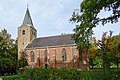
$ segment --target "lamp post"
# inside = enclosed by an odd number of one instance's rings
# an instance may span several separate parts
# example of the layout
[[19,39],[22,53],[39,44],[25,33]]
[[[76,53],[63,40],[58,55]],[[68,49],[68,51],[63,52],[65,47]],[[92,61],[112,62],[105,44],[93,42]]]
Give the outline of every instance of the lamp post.
[[53,56],[55,60],[55,68],[56,66],[56,49],[54,47],[55,54]]
[[40,49],[39,51],[39,68],[40,66]]
[[55,68],[56,66],[56,48],[55,50]]
[[[77,56],[76,52],[74,55],[74,67],[77,67],[78,63]],[[76,66],[76,64],[77,64],[77,65]]]
[[46,59],[45,68],[49,67],[48,66],[48,46],[46,46],[46,56],[45,54],[46,58],[45,56]]
[[73,47],[72,45],[72,50],[73,62],[73,69],[74,67],[74,55],[73,51]]

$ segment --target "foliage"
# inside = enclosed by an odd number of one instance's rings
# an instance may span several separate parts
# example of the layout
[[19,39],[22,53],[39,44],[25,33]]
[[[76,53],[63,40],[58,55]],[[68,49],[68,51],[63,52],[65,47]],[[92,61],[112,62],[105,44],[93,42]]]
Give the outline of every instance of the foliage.
[[111,30],[109,35],[107,35],[107,32],[104,32],[102,36],[102,39],[97,41],[98,40],[94,40],[96,45],[97,45],[101,52],[101,56],[103,64],[103,71],[104,75],[108,74],[109,72],[109,75],[111,71],[110,70],[110,63],[116,59],[115,56],[114,52],[115,44],[113,43],[114,37],[112,37],[112,32]]
[[[120,17],[120,1],[118,0],[91,0],[87,1],[89,0],[84,0],[81,4],[80,8],[81,7],[80,11],[84,14],[82,14],[82,18],[87,17],[89,19],[91,20],[89,21],[93,21],[92,24],[94,25],[99,23],[97,22],[100,22],[101,20],[102,24],[105,24],[109,22],[113,23],[117,22],[119,17]],[[101,18],[97,15],[100,13],[101,13],[102,10],[106,11],[110,11],[113,13],[109,13],[111,14],[107,17],[103,18]]]
[[116,35],[118,36],[114,36],[114,38],[113,42],[115,45],[113,51],[113,53],[115,54],[114,57],[114,61],[113,59],[112,63],[117,65],[117,68],[119,68],[120,58],[120,35]]
[[[79,23],[74,30],[76,33],[76,36],[80,36],[78,37],[85,35],[85,33],[91,33],[92,28],[99,24],[101,21],[103,25],[110,22],[113,23],[117,22],[119,17],[120,17],[120,8],[119,10],[120,5],[120,1],[118,0],[85,0],[81,3],[80,7],[81,8],[74,11],[72,16],[70,20],[70,21],[74,22]],[[108,16],[109,17],[102,18],[98,16],[102,11],[102,10],[109,11],[110,11],[113,13]],[[86,37],[90,35],[88,34],[86,34]],[[77,34],[81,33],[81,35],[77,35]]]
[[97,65],[97,63],[94,63],[94,61],[97,55],[97,49],[93,47],[88,50],[89,54],[88,52],[89,63],[92,67],[93,69],[93,66]]
[[111,77],[112,79],[113,80],[119,80],[120,78],[120,74],[119,76],[120,70],[120,69],[112,70],[110,71],[112,71],[112,75],[104,76],[101,71],[101,69],[96,69],[98,70],[94,69],[89,71],[80,71],[75,69],[67,68],[57,68],[51,69],[47,68],[49,69],[43,68],[35,68],[33,69],[28,69],[25,71],[21,73],[22,72],[18,72],[18,75],[14,76],[6,77],[4,77],[4,80],[110,80],[107,78]]
[[0,35],[0,69],[11,68],[15,67],[14,68],[16,67],[12,65],[16,64],[17,60],[17,46],[16,48],[17,44],[16,44],[14,39],[11,39],[11,36],[8,32],[7,34],[7,30],[3,29],[5,30],[1,30]]
[[88,50],[88,55],[87,53],[88,57],[90,66],[90,68],[101,68],[101,64],[102,58],[101,60],[101,55],[100,48],[99,50],[95,43],[96,41],[95,37],[91,37],[89,41],[90,41],[91,45],[89,49]]
[[95,48],[90,48],[89,51],[88,58],[90,59],[91,58],[92,59],[96,57],[97,53],[97,49]]
[[[118,21],[119,16],[120,18],[120,0],[83,0],[83,1],[80,6],[80,9],[76,9],[73,13],[72,17],[71,17],[70,21],[76,23],[76,29],[75,27],[74,32],[75,32],[72,37],[75,42],[77,45],[79,50],[81,50],[81,48],[84,49],[82,48],[87,48],[88,50],[89,46],[89,41],[88,39],[92,36],[93,32],[92,29],[97,26],[101,21],[103,25],[110,22],[113,23],[119,22]],[[110,11],[113,13],[104,18],[99,17],[99,14],[104,10],[110,12]]]
[[26,57],[27,57],[26,52],[25,53],[24,51],[20,53],[20,59],[18,61],[18,66],[19,68],[23,68],[29,65],[28,64]]
[[120,36],[119,35],[115,36],[112,36],[112,32],[111,30],[109,35],[107,35],[107,32],[104,32],[101,40],[96,40],[96,38],[95,37],[91,38],[90,37],[90,42],[92,46],[90,48],[88,51],[89,51],[88,55],[89,61],[89,63],[92,67],[96,65],[96,68],[100,68],[101,64],[101,60],[103,56],[101,53],[105,53],[106,57],[106,61],[108,62],[110,66],[115,68],[115,66],[116,64],[118,69],[119,68],[120,56]]

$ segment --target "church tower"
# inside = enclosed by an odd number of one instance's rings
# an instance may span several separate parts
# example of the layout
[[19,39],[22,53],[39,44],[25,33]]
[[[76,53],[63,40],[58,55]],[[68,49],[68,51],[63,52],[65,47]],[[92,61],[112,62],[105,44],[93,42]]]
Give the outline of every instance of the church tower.
[[34,26],[32,20],[31,16],[30,15],[29,9],[27,7],[26,13],[22,24],[19,28],[18,26],[18,60],[20,57],[20,52],[22,52],[25,48],[27,45],[28,44],[35,38],[37,37],[37,31]]

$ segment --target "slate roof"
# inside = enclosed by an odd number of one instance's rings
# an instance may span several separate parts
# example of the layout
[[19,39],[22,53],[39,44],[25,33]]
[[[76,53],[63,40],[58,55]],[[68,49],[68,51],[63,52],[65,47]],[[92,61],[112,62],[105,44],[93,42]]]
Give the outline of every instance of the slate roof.
[[22,26],[30,26],[35,29],[33,24],[32,19],[30,15],[29,9],[27,8],[25,16],[23,21]]
[[25,47],[27,48],[40,47],[46,47],[49,46],[47,47],[51,46],[64,45],[72,45],[70,44],[74,45],[76,43],[72,40],[71,39],[71,34],[66,34],[68,35],[62,35],[47,37],[37,38],[35,39]]

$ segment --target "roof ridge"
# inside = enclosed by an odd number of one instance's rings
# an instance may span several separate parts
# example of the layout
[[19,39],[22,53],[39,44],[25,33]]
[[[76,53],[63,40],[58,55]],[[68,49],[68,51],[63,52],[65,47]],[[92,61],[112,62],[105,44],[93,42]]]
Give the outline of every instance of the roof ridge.
[[59,35],[44,37],[33,39],[35,40],[30,43],[32,44],[27,45],[26,49],[27,48],[40,47],[51,46],[64,45],[68,45],[75,44],[75,42],[71,39],[71,35],[73,34],[68,34],[64,35]]
[[55,35],[51,36],[39,37],[35,39],[39,39],[38,38],[40,39],[41,38],[47,38],[58,37],[62,36],[73,35],[71,34],[66,34],[62,35]]

